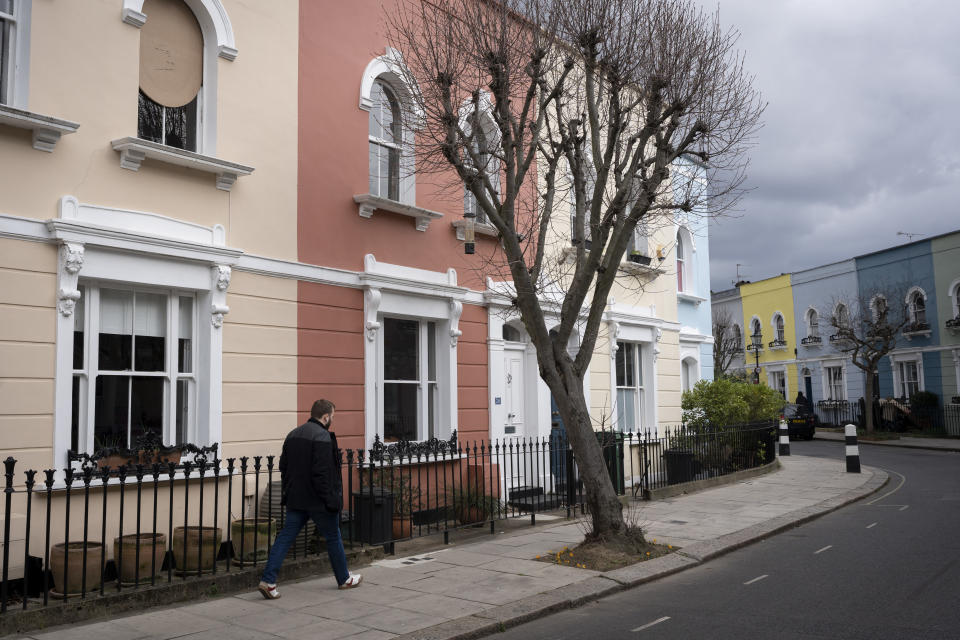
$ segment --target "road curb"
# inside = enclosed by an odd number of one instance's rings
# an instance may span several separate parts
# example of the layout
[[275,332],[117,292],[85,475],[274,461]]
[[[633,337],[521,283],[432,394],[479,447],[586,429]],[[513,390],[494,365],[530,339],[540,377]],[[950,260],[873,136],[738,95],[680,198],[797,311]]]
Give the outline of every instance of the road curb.
[[722,536],[715,540],[696,543],[672,554],[611,571],[543,593],[420,630],[397,636],[395,640],[470,640],[483,637],[545,616],[563,610],[573,608],[609,595],[680,572],[788,529],[796,527],[864,498],[882,489],[889,480],[889,474],[877,468],[864,466],[864,471],[872,472],[872,477],[859,487],[811,506],[796,510],[743,530]]
[[[892,448],[909,449],[933,451],[960,452],[960,445],[953,447],[934,446],[914,444],[895,444],[891,442],[883,441],[874,441],[858,438],[858,444],[863,445],[869,445],[884,446]],[[844,439],[816,436],[813,439],[823,441],[838,442],[842,443]]]

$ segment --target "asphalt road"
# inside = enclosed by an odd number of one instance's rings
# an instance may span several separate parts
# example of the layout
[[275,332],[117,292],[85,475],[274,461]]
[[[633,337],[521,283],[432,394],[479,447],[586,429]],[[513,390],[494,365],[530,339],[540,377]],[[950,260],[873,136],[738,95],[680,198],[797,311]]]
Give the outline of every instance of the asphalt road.
[[[573,610],[563,612],[496,634],[497,640],[574,639],[602,640],[624,638],[639,640],[671,638],[745,639],[750,638],[818,639],[827,638],[885,639],[960,638],[960,453],[907,450],[861,444],[862,464],[884,468],[892,480],[878,493],[804,525],[691,569]],[[844,459],[843,442],[792,442],[792,453]]]

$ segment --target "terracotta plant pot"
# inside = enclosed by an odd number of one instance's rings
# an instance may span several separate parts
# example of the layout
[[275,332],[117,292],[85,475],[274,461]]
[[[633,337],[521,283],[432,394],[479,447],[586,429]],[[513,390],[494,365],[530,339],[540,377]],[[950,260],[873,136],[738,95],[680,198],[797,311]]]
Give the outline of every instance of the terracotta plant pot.
[[412,519],[401,517],[392,519],[392,538],[395,540],[410,538],[412,535]]
[[145,465],[149,466],[156,462],[160,464],[162,468],[166,466],[169,461],[179,465],[182,455],[182,451],[176,448],[172,448],[167,450],[162,449],[158,450],[140,450],[138,453],[140,462]]
[[121,466],[125,466],[129,467],[137,463],[137,458],[126,455],[118,454],[113,454],[97,460],[97,465],[99,469],[108,468],[115,470]]
[[173,555],[178,574],[195,574],[209,571],[213,569],[222,539],[221,529],[207,526],[201,527],[195,526],[175,527],[173,539]]
[[[118,579],[122,584],[131,585],[138,584],[149,583],[152,577],[160,574],[166,550],[166,538],[164,534],[156,533],[129,534],[114,539],[114,562],[117,568]],[[136,550],[139,542],[139,558]]]
[[[51,548],[50,561],[50,567],[53,577],[55,590],[62,598],[64,593],[68,596],[80,595],[83,590],[88,594],[100,588],[101,580],[101,562],[103,555],[103,545],[97,542],[86,542],[86,573],[84,581],[84,542],[72,542],[67,545],[63,543],[56,544]],[[64,584],[64,568],[66,564],[66,584]]]
[[234,555],[239,563],[251,563],[255,561],[264,561],[267,557],[269,548],[275,540],[277,533],[277,525],[275,519],[262,517],[258,519],[251,518],[240,520],[234,520],[231,524],[231,539]]
[[486,519],[483,509],[479,507],[474,507],[461,507],[457,509],[457,519],[463,524],[474,524],[482,522]]

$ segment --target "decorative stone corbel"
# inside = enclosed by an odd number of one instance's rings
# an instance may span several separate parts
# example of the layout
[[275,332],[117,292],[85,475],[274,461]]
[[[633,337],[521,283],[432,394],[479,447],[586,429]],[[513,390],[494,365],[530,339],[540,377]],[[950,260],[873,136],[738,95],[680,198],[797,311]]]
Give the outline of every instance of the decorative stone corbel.
[[211,317],[212,325],[216,328],[221,328],[223,324],[224,315],[229,313],[229,308],[226,303],[226,294],[231,281],[232,271],[231,267],[226,265],[214,265],[211,270],[213,283],[212,292]]
[[64,243],[60,249],[59,289],[58,294],[58,309],[63,316],[68,317],[73,314],[76,304],[81,295],[78,288],[79,273],[83,265],[84,257],[84,245],[77,243]]
[[608,326],[609,338],[610,354],[611,360],[616,360],[616,356],[619,349],[618,339],[620,330],[620,323],[614,320],[608,320]]
[[364,291],[364,305],[365,327],[366,336],[368,341],[374,341],[382,324],[377,320],[379,308],[382,299],[382,295],[380,289],[374,288],[369,288]]
[[662,339],[662,329],[659,327],[657,327],[654,347],[653,358],[654,362],[656,362],[660,353],[660,343]]
[[452,348],[457,346],[458,340],[462,333],[459,329],[459,321],[463,310],[463,306],[461,302],[456,300],[450,300],[449,304],[450,312],[450,330],[451,346]]

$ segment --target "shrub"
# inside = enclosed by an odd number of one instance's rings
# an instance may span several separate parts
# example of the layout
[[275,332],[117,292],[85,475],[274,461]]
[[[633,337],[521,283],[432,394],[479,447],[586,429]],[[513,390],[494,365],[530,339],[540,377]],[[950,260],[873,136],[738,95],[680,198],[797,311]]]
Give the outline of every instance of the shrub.
[[706,426],[720,427],[749,422],[777,419],[785,403],[783,397],[775,390],[765,385],[757,385],[726,379],[721,379],[713,381],[701,380],[689,391],[684,392],[682,396],[683,422],[689,427],[696,428]]

